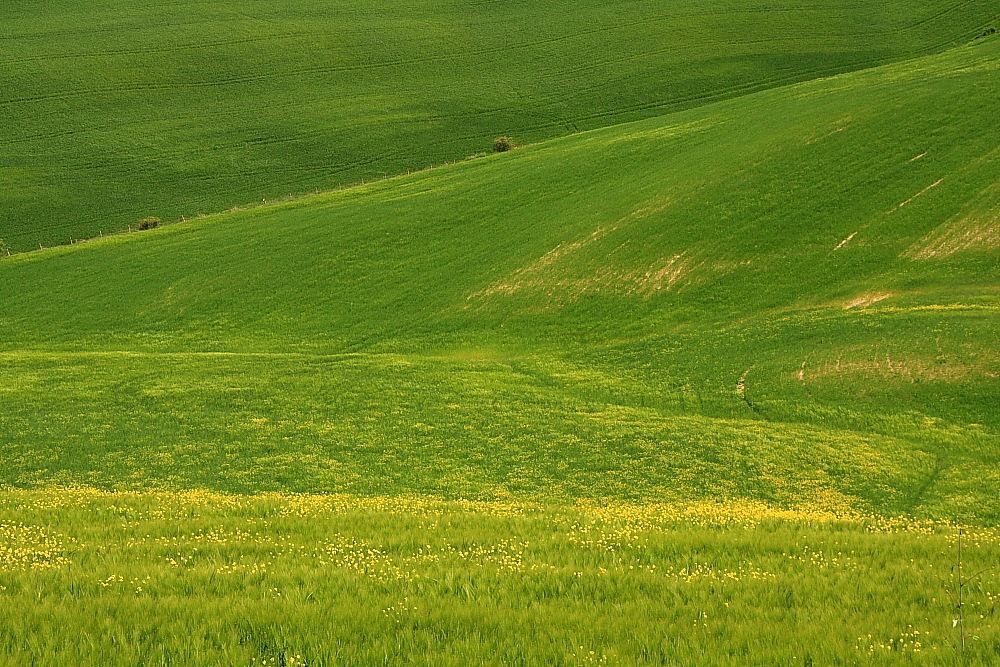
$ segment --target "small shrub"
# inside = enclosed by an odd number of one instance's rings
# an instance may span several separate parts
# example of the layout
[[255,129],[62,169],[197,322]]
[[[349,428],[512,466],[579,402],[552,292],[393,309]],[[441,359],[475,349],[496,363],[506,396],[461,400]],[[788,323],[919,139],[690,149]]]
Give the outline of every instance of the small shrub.
[[515,148],[515,145],[510,137],[502,136],[495,139],[493,143],[493,148],[494,152],[505,152]]
[[141,220],[138,226],[139,231],[151,229],[158,227],[161,223],[161,219],[154,217],[148,217]]

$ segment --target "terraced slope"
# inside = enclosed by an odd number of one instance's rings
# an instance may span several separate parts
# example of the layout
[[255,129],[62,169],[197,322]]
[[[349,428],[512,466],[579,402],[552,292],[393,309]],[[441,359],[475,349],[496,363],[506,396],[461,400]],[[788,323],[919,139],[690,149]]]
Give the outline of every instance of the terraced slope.
[[998,519],[1000,445],[997,230],[1000,201],[1000,149],[995,101],[1000,90],[1000,39],[991,38],[932,57],[801,84],[335,193],[7,259],[0,262],[0,450],[6,463],[0,481],[15,485],[60,482],[111,488],[204,487],[225,491],[345,491],[363,494],[430,493],[452,498],[756,499],[774,503]]
[[186,3],[126,0],[64,1],[8,3],[0,23],[0,236],[17,251],[120,230],[148,216],[172,220],[426,167],[487,150],[494,136],[507,133],[524,143],[678,110],[765,88],[933,52],[970,39],[1000,17],[995,3],[973,0],[818,0],[809,2],[730,0],[709,3],[686,0],[546,1],[526,3],[371,0],[360,1],[268,0]]

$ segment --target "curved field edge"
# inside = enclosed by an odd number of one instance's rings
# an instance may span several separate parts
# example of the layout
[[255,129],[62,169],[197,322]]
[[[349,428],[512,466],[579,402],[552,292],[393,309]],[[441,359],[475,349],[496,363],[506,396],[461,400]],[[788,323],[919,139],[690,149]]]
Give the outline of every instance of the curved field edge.
[[895,1],[876,5],[858,0],[752,3],[740,0],[702,4],[677,0],[590,2],[555,0],[526,4],[356,1],[332,4],[301,0],[187,4],[118,1],[34,3],[8,7],[0,33],[0,110],[5,132],[0,141],[0,236],[17,251],[123,230],[148,216],[172,220],[383,177],[488,151],[494,136],[509,134],[522,144],[700,105],[723,98],[933,52],[973,39],[1000,18],[991,3],[950,0]]
[[[872,308],[909,307],[960,292],[985,301],[967,305],[986,314],[996,277],[990,212],[1000,179],[991,103],[998,75],[997,38],[934,57],[792,86],[657,119],[589,132],[496,156],[344,191],[68,247],[7,258],[0,262],[2,345],[7,349],[123,349],[272,352],[329,352],[438,349],[454,340],[499,338],[539,346],[533,332],[556,323],[577,333],[583,323],[596,328],[590,340],[639,336],[678,321],[720,323],[811,308],[841,308],[848,314]],[[963,219],[974,236],[954,250],[920,254]],[[46,298],[23,298],[43,284]],[[516,330],[497,332],[500,322]]]

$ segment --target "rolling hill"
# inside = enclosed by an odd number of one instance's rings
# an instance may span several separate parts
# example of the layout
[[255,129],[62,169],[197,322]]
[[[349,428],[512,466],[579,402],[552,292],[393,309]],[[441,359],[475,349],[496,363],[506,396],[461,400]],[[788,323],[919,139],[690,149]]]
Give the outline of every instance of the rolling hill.
[[[0,259],[0,665],[214,665],[439,665],[992,666],[1000,659],[1000,404],[1000,94],[1000,38],[983,23],[996,6],[981,2],[839,3],[424,3],[330,4],[296,3],[18,4],[0,28],[3,57],[27,64],[4,71],[0,115],[11,130],[0,152],[2,229],[16,247],[116,228],[141,215],[179,216],[463,157],[502,131],[537,144],[352,187]],[[415,60],[434,43],[442,57]]]
[[1000,199],[996,98],[1000,76],[1000,40],[992,36],[934,56],[784,87],[338,192],[5,259],[0,264],[0,419],[5,483],[20,486],[55,482],[111,488],[204,488],[233,492],[282,491],[372,494],[427,493],[453,498],[753,499],[785,506],[816,502],[867,511],[998,518],[997,307],[997,209]]
[[120,231],[147,216],[173,220],[438,165],[488,150],[493,137],[506,133],[524,144],[691,107],[763,89],[935,52],[971,39],[1000,16],[994,3],[972,0],[766,2],[665,0],[474,2],[439,0],[317,2],[313,0],[191,3],[104,0],[97,2],[20,2],[4,8],[0,37],[0,236],[17,251]]

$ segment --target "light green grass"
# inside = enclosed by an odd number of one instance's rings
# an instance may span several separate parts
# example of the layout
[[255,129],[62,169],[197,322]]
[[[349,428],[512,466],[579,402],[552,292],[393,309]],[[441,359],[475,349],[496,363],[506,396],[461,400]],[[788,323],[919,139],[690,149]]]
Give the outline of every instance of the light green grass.
[[2,664],[287,665],[652,665],[994,665],[998,657],[998,571],[998,534],[984,529],[967,530],[963,538],[964,653],[953,594],[958,593],[958,529],[945,523],[896,521],[813,512],[779,512],[755,505],[631,505],[562,507],[512,503],[450,503],[411,497],[361,499],[342,496],[215,496],[208,494],[109,494],[55,489],[43,492],[4,492],[0,498],[8,522],[0,527],[15,553],[0,552],[0,660]]
[[[894,439],[804,425],[775,425],[744,418],[721,419],[700,415],[666,417],[652,409],[609,404],[574,395],[556,386],[539,386],[530,374],[553,371],[543,360],[518,363],[517,368],[490,362],[457,362],[390,356],[317,357],[145,355],[43,355],[26,359],[7,357],[2,379],[9,408],[2,417],[4,480],[22,486],[51,482],[142,490],[151,487],[211,488],[233,492],[280,491],[371,494],[432,493],[451,498],[489,499],[515,497],[565,502],[577,498],[664,500],[756,498],[785,505],[822,500],[886,511],[910,510],[912,490],[933,472],[934,458]],[[38,415],[45,415],[45,433],[38,429]]]
[[399,173],[488,151],[495,136],[508,134],[525,143],[694,106],[756,90],[929,53],[969,40],[1000,19],[1000,11],[990,2],[959,0],[890,1],[824,0],[801,2],[654,0],[504,2],[267,0],[188,3],[124,0],[9,3],[0,16],[0,234],[16,251],[119,231],[149,215],[172,220]]

